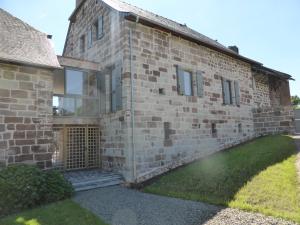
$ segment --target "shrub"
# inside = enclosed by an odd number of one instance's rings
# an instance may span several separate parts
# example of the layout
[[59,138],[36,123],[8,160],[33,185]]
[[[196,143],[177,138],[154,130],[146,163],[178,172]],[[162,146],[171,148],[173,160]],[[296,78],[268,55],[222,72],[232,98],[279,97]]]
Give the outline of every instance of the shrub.
[[46,185],[45,190],[42,197],[43,197],[43,203],[48,203],[65,199],[71,197],[73,194],[73,188],[71,184],[67,181],[66,180],[62,174],[58,171],[50,170],[52,171],[49,171],[45,172],[45,181]]
[[63,175],[56,171],[52,171],[46,172],[42,171],[35,166],[23,165],[14,165],[6,168],[0,171],[0,216],[19,211],[23,209],[31,208],[35,206],[43,204],[60,200],[67,198],[71,196],[73,192],[72,186],[64,179]]

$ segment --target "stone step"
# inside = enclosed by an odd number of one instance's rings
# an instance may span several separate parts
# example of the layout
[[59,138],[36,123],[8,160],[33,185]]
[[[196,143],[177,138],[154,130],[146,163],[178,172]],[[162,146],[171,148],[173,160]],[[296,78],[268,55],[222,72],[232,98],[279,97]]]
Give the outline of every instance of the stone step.
[[86,171],[66,172],[65,176],[72,184],[76,192],[89,190],[99,188],[111,186],[118,185],[123,183],[123,178],[120,174],[116,173],[104,172],[97,170],[88,170]]
[[79,179],[73,178],[66,178],[73,184],[88,182],[96,182],[104,180],[115,179],[123,179],[121,175],[117,174],[112,174],[102,175],[103,174],[96,176],[84,177]]
[[102,180],[102,178],[86,181],[73,183],[71,184],[75,187],[87,186],[91,185],[96,184],[106,183],[112,181],[120,181],[121,183],[122,179],[121,177],[111,177],[109,178],[103,178]]
[[89,185],[85,185],[77,187],[74,187],[75,192],[85,191],[99,188],[103,188],[106,187],[119,185],[123,183],[123,181],[121,180],[111,180],[111,181],[99,183],[94,183]]

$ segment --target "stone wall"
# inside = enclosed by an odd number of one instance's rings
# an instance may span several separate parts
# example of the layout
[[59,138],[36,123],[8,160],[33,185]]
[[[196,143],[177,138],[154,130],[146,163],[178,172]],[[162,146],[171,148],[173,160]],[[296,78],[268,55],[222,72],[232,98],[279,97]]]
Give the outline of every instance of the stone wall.
[[[137,182],[145,180],[178,166],[252,138],[254,134],[252,108],[254,104],[253,96],[252,77],[250,65],[210,49],[171,35],[163,31],[126,21],[126,29],[133,28],[133,64],[135,76],[134,84],[135,126],[135,139],[137,178]],[[176,66],[180,66],[192,72],[202,71],[204,75],[204,97],[184,96],[179,95],[177,91],[177,85]],[[223,105],[221,77],[240,82],[241,103],[240,107],[233,105]],[[212,135],[212,124],[216,124],[217,135]],[[193,89],[197,88],[194,83]]]
[[52,71],[44,69],[10,64],[0,63],[0,159],[5,165],[17,163],[25,163],[36,164],[42,168],[46,168],[51,167],[52,145],[52,140],[53,136],[52,129],[52,88],[53,83],[52,78]]
[[271,107],[290,106],[291,104],[289,84],[289,81],[287,80],[272,76],[256,72],[253,72],[254,84],[254,103],[255,103],[254,107],[263,108],[263,107],[267,107],[267,108]]
[[254,100],[255,106],[253,107],[270,107],[271,105],[270,93],[269,82],[269,77],[265,75],[255,72],[253,72],[254,86]]
[[294,111],[292,107],[291,106],[281,107],[268,107],[253,109],[254,125],[255,132],[256,136],[260,136],[265,135],[283,133],[294,133],[295,129],[294,118]]

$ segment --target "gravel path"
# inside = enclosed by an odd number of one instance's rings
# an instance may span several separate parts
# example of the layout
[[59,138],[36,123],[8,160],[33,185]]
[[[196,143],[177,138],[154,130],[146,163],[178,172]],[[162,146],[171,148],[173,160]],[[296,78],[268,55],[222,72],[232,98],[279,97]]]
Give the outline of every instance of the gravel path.
[[118,186],[113,187],[98,189],[77,193],[74,200],[84,207],[90,210],[103,219],[107,223],[113,225],[255,225],[295,225],[293,223],[257,214],[249,213],[234,209],[224,208],[203,203],[171,198],[144,193]]

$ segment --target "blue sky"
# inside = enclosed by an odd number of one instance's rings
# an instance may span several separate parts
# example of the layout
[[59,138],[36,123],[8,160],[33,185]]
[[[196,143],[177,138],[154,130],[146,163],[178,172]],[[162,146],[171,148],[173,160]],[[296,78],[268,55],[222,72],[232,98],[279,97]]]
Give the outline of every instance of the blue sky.
[[[181,23],[185,23],[192,28],[216,40],[225,45],[237,45],[243,55],[261,62],[266,66],[291,74],[296,80],[296,82],[291,82],[291,94],[300,96],[300,0],[250,0],[246,1],[234,0],[152,0],[125,0],[125,1]],[[61,54],[68,27],[68,19],[75,6],[75,0],[0,0],[0,7],[42,31],[53,35],[53,40],[57,54]]]

